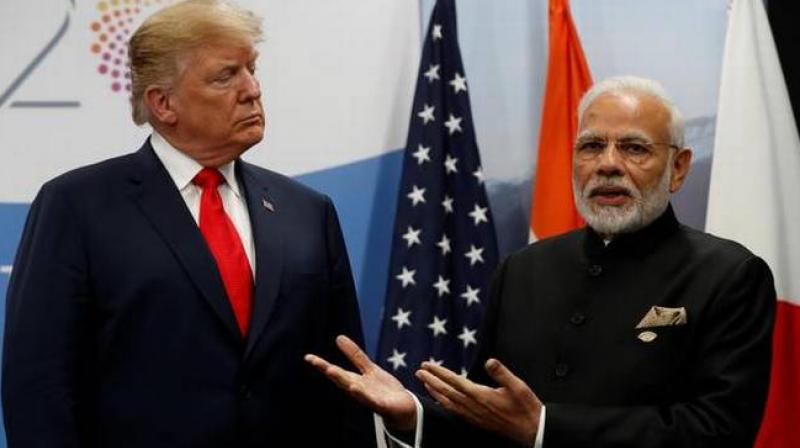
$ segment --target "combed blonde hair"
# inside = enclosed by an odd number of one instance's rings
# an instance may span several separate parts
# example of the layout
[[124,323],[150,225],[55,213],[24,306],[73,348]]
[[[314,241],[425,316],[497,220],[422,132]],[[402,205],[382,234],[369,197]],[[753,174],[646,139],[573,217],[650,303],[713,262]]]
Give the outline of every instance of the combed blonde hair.
[[149,121],[149,112],[144,103],[144,92],[151,85],[169,87],[180,75],[184,67],[183,60],[190,51],[202,45],[216,42],[233,45],[254,45],[262,39],[261,19],[250,11],[243,9],[228,1],[222,0],[186,0],[162,9],[151,16],[135,31],[128,45],[128,51],[132,82],[132,90],[131,99],[133,120],[138,126]]

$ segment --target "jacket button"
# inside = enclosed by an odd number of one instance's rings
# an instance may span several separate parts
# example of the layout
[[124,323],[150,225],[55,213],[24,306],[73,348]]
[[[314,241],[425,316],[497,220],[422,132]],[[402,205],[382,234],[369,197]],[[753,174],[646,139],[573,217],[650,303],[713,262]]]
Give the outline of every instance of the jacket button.
[[593,264],[589,266],[588,271],[589,275],[595,277],[599,276],[602,272],[602,266],[597,264]]
[[555,374],[557,378],[564,378],[569,374],[570,370],[570,368],[568,364],[564,363],[559,363],[558,365],[557,363],[555,370]]
[[585,322],[586,318],[584,314],[577,312],[570,317],[570,323],[576,326],[580,326],[581,325]]

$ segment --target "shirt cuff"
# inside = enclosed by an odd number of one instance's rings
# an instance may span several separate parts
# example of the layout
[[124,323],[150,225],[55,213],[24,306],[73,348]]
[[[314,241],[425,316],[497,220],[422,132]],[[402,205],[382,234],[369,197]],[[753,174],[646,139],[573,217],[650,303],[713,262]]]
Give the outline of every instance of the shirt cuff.
[[417,397],[409,391],[407,391],[411,396],[414,401],[416,409],[416,423],[414,433],[414,440],[412,446],[391,434],[385,425],[381,416],[374,414],[376,433],[382,432],[386,437],[379,437],[378,444],[379,448],[387,447],[388,448],[420,448],[422,441],[423,417],[423,406]]
[[544,431],[546,414],[546,409],[544,405],[542,405],[540,413],[539,422],[536,435],[534,444],[534,448],[542,448],[543,444]]

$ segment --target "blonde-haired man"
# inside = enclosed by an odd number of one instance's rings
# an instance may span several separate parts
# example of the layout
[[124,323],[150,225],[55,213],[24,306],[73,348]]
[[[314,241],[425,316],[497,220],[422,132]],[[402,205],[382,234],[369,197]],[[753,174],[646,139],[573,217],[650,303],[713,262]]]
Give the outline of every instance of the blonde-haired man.
[[170,447],[363,446],[373,438],[371,418],[302,361],[302,354],[314,350],[343,361],[333,346],[333,336],[341,332],[361,341],[361,329],[352,277],[336,213],[330,199],[287,178],[241,161],[239,156],[262,139],[266,122],[255,68],[262,24],[252,13],[220,0],[191,0],[167,7],[146,20],[130,40],[133,118],[137,124],[149,123],[154,132],[138,152],[66,173],[44,185],[31,208],[9,288],[3,367],[3,404],[9,447]]

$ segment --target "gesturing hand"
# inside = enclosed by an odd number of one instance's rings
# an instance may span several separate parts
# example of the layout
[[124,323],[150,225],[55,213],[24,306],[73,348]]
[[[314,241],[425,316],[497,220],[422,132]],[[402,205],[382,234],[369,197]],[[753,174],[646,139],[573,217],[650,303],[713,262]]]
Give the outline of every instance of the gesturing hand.
[[306,355],[304,359],[320,371],[339,387],[347,392],[358,401],[384,417],[388,426],[401,430],[414,430],[416,423],[416,408],[414,400],[404,387],[397,379],[374,363],[369,358],[354,342],[345,336],[340,335],[336,339],[337,346],[353,364],[358,369],[359,373],[345,370],[313,354]]
[[416,372],[417,377],[422,381],[429,392],[443,407],[461,416],[476,426],[502,434],[519,442],[529,444],[533,442],[537,431],[542,404],[533,391],[520,379],[496,359],[491,359],[486,362],[485,368],[489,374],[501,387],[493,388],[475,383],[443,367],[431,362],[424,362],[421,369]]

